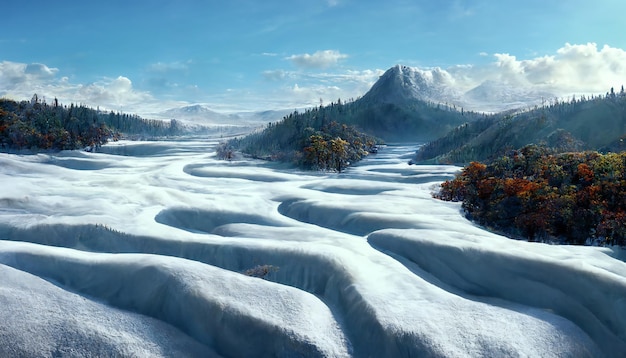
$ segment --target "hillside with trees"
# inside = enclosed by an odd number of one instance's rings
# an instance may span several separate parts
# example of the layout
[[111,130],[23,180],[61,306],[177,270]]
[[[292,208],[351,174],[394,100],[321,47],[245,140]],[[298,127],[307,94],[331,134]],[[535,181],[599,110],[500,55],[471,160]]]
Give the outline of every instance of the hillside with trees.
[[378,139],[358,131],[355,127],[333,121],[322,115],[312,115],[318,113],[317,109],[307,110],[306,115],[302,116],[296,112],[287,116],[281,121],[269,124],[265,129],[242,138],[237,138],[222,144],[218,151],[218,156],[224,159],[229,159],[232,155],[232,151],[237,150],[256,158],[291,163],[309,169],[342,171],[348,165],[359,160],[364,156],[375,150]]
[[[465,111],[454,106],[434,102],[429,100],[432,90],[424,81],[420,74],[410,70],[405,66],[395,66],[387,71],[364,96],[355,100],[333,102],[328,105],[311,108],[301,112],[295,111],[276,123],[271,123],[261,132],[255,133],[241,139],[232,140],[220,148],[220,157],[229,158],[236,149],[254,157],[294,163],[307,168],[328,169],[340,169],[348,163],[356,161],[374,149],[374,144],[378,142],[422,142],[432,140],[445,134],[464,123],[488,119],[488,115]],[[340,148],[345,148],[344,154]]]
[[405,103],[373,102],[368,101],[368,97],[364,97],[344,105],[334,110],[341,113],[336,117],[337,121],[355,126],[364,132],[381,138],[388,142],[426,142],[444,135],[458,126],[468,122],[472,122],[485,117],[486,115],[473,112],[466,112],[454,107],[416,99]]
[[440,190],[435,196],[446,201],[460,201],[468,218],[493,230],[515,237],[523,237],[533,241],[543,241],[576,244],[585,244],[592,240],[599,244],[626,245],[626,152],[602,154],[594,151],[556,154],[548,148],[531,145],[508,153],[487,165],[473,161],[454,179],[443,183]]
[[427,141],[445,133],[469,118],[476,118],[485,116],[474,114],[462,114],[454,109],[417,100],[402,104],[368,102],[361,99],[344,103],[340,100],[327,106],[314,107],[301,112],[295,111],[277,122],[268,124],[262,132],[254,133],[242,139],[232,140],[227,146],[255,157],[295,163],[307,168],[325,169],[344,166],[335,163],[332,147],[333,141],[339,138],[348,142],[345,157],[339,161],[345,163],[358,161],[367,153],[372,151],[376,143],[395,141]]
[[422,142],[429,141],[444,135],[457,126],[483,118],[484,114],[467,111],[460,107],[445,103],[444,99],[450,96],[450,89],[430,78],[416,69],[406,66],[396,65],[385,72],[364,96],[353,102],[347,103],[344,111],[349,113],[343,116],[340,121],[354,125],[366,132],[380,137],[389,142]]
[[467,122],[472,122],[485,117],[485,114],[468,111],[454,105],[443,103],[434,99],[445,97],[441,92],[445,90],[432,83],[420,73],[409,67],[397,65],[391,68],[384,73],[365,95],[360,98],[342,103],[339,101],[335,104],[317,109],[316,113],[304,114],[299,115],[305,117],[309,115],[329,117],[341,123],[353,125],[363,132],[383,139],[388,142],[424,142],[433,140],[444,135],[454,128]]
[[86,148],[96,148],[107,142],[110,138],[117,139],[122,135],[133,136],[158,136],[177,135],[183,133],[184,129],[176,120],[166,121],[144,119],[138,116],[112,112],[105,112],[79,105],[72,104],[68,106],[61,105],[55,98],[52,104],[48,104],[34,95],[31,101],[24,101],[18,102],[7,99],[0,99],[0,150],[58,150]]
[[489,116],[457,127],[444,136],[425,145],[417,152],[414,162],[421,163],[468,163],[472,161],[489,161],[503,155],[508,151],[519,148],[532,143],[545,145],[559,152],[587,150],[610,151],[617,152],[626,150],[626,94],[623,88],[617,94],[613,89],[604,96],[585,98],[584,96],[566,101],[555,100],[551,105],[539,107],[532,110],[515,114],[501,114]]

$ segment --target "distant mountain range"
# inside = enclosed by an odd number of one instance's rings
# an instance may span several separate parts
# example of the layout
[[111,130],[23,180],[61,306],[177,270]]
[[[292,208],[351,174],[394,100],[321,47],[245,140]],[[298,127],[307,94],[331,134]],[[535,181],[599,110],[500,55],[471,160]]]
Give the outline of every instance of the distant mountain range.
[[[548,92],[535,90],[512,84],[487,80],[475,87],[468,90],[463,90],[457,87],[448,72],[437,69],[427,70],[401,65],[396,65],[387,70],[371,88],[371,89],[358,100],[361,104],[365,103],[380,105],[385,104],[403,107],[414,107],[416,100],[431,104],[440,104],[454,109],[477,112],[494,113],[518,109],[527,109],[553,100],[557,95]],[[205,104],[194,104],[186,106],[168,109],[157,114],[158,117],[165,119],[176,119],[190,124],[211,126],[218,125],[232,125],[243,126],[256,125],[280,120],[294,109],[223,113],[215,110]]]
[[224,113],[218,112],[203,104],[195,104],[186,106],[168,109],[157,114],[157,116],[166,119],[175,119],[189,125],[208,126],[257,126],[279,120],[294,110],[273,110],[244,112]]
[[215,125],[260,126],[269,122],[274,125],[266,127],[264,136],[256,139],[266,141],[262,146],[253,139],[247,147],[272,147],[277,153],[262,153],[269,155],[303,148],[292,148],[293,143],[282,137],[299,138],[299,144],[306,143],[307,131],[326,133],[332,122],[351,126],[365,135],[377,137],[386,142],[428,142],[417,154],[414,162],[466,163],[473,160],[488,160],[504,153],[508,150],[520,148],[528,144],[545,144],[560,151],[589,150],[623,150],[626,137],[626,95],[622,92],[599,97],[562,100],[548,92],[511,84],[488,80],[468,90],[457,88],[455,81],[448,72],[441,70],[426,70],[400,65],[396,65],[385,72],[366,94],[352,102],[334,103],[301,111],[280,111],[246,112],[226,114],[216,112],[203,105],[194,105],[163,111],[163,116],[202,125]]
[[[314,108],[292,113],[294,123],[303,123],[302,127],[292,130],[304,130],[309,122],[319,125],[314,130],[319,130],[332,121],[353,126],[368,135],[377,137],[387,142],[428,142],[445,135],[450,131],[465,123],[477,121],[492,114],[475,111],[467,103],[482,103],[483,108],[494,110],[518,108],[541,102],[543,97],[547,97],[551,94],[523,90],[503,84],[487,81],[469,91],[463,92],[454,86],[454,81],[448,72],[441,70],[426,70],[400,65],[396,65],[385,72],[366,94],[352,102],[332,103],[324,107]],[[216,123],[225,123],[231,121],[238,121],[243,118],[240,114],[225,116],[196,106],[167,113],[171,115],[184,115],[189,118],[204,117]],[[249,118],[263,118],[264,123],[273,116],[277,119],[287,114],[273,111],[251,114]],[[272,129],[277,132],[282,130],[280,126]]]
[[478,117],[476,113],[464,113],[453,104],[445,104],[442,98],[452,98],[453,89],[442,85],[444,81],[436,76],[429,78],[418,70],[404,66],[395,66],[386,72],[366,94],[353,102],[343,103],[333,103],[325,107],[308,109],[300,112],[291,110],[277,110],[253,112],[223,113],[218,112],[205,105],[199,104],[170,109],[160,113],[159,117],[181,121],[189,126],[222,126],[257,127],[272,122],[278,122],[288,115],[293,115],[302,122],[318,122],[312,116],[324,117],[323,123],[334,121],[354,126],[366,133],[392,142],[405,141],[427,141],[443,135],[455,127]]

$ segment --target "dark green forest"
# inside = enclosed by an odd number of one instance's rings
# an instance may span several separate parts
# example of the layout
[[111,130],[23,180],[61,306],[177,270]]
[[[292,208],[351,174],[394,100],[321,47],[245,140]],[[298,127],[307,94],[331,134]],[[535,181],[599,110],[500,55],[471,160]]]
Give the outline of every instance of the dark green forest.
[[416,99],[405,103],[384,103],[370,102],[363,99],[321,109],[325,115],[335,118],[339,122],[353,125],[363,132],[382,138],[387,142],[424,142],[443,136],[451,130],[467,122],[472,122],[486,116],[479,113],[463,111],[443,104],[437,104]]
[[357,130],[356,127],[334,121],[327,111],[314,108],[301,114],[296,111],[275,123],[269,123],[265,129],[242,138],[233,139],[226,144],[218,151],[218,155],[223,158],[229,158],[231,150],[238,150],[255,158],[292,163],[301,167],[309,169],[342,171],[345,167],[374,151],[380,140]]
[[24,101],[18,102],[4,98],[0,98],[0,150],[60,150],[86,148],[92,149],[97,148],[111,139],[115,140],[123,136],[141,136],[156,137],[183,134],[184,128],[175,120],[167,121],[143,119],[139,116],[112,112],[106,112],[80,105],[71,104],[67,106],[62,105],[55,99],[52,104],[47,104],[34,95],[31,101]]
[[[400,103],[394,103],[375,101],[370,96],[344,102],[339,100],[326,106],[313,107],[302,112],[295,111],[276,123],[270,123],[262,132],[254,133],[244,138],[231,141],[227,145],[222,147],[222,157],[228,157],[230,152],[235,149],[254,157],[294,163],[306,168],[325,169],[341,169],[348,163],[360,160],[364,155],[375,150],[375,144],[385,142],[415,142],[431,140],[443,135],[463,123],[483,119],[487,115],[471,112],[460,111],[453,107],[413,99]],[[348,142],[344,145],[339,145],[338,139]],[[340,148],[345,146],[345,154]]]
[[431,163],[464,164],[473,161],[490,161],[513,149],[517,149],[529,144],[541,144],[561,152],[591,150],[619,152],[626,149],[624,141],[626,133],[626,94],[622,88],[618,94],[612,89],[604,96],[572,98],[568,101],[554,101],[551,105],[538,107],[532,110],[514,114],[504,114],[492,115],[457,127],[444,136],[425,145],[416,153],[415,163]]

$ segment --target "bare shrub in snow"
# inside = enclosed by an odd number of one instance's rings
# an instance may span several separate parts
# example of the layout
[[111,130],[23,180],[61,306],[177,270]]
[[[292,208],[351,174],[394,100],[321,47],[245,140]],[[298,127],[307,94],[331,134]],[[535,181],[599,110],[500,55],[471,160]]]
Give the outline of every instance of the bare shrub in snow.
[[243,272],[243,274],[251,277],[264,278],[270,273],[275,272],[276,272],[280,269],[276,266],[270,265],[258,265],[254,267],[249,269],[248,269]]

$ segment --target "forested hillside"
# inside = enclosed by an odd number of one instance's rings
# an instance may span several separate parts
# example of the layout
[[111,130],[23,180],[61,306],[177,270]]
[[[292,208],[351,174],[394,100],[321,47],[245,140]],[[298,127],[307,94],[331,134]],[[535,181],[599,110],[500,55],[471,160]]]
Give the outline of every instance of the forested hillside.
[[112,138],[117,138],[121,135],[132,135],[155,136],[176,135],[182,133],[184,129],[175,120],[165,121],[144,119],[138,116],[111,112],[105,112],[79,105],[64,106],[55,99],[52,104],[47,104],[34,95],[31,101],[24,101],[18,102],[7,99],[0,99],[0,150],[13,150],[28,149],[32,150],[49,149],[53,150],[74,149],[86,147],[97,147],[105,143]]
[[467,122],[472,122],[479,119],[485,118],[486,115],[473,112],[466,112],[456,108],[419,100],[415,100],[401,104],[369,102],[362,99],[344,105],[336,109],[340,114],[337,118],[339,122],[350,124],[369,134],[382,138],[388,142],[425,142],[444,135],[454,128]]
[[[487,115],[458,111],[454,108],[418,100],[411,100],[401,104],[380,102],[376,103],[361,99],[343,104],[340,100],[327,106],[314,107],[303,112],[296,111],[275,123],[271,123],[261,132],[252,134],[244,138],[231,141],[223,150],[227,152],[233,148],[256,157],[296,163],[305,167],[323,169],[344,167],[347,163],[357,161],[374,149],[374,144],[382,142],[403,141],[417,142],[430,140],[444,134],[459,124],[480,119],[485,120]],[[337,161],[337,151],[343,146],[336,143],[337,138],[347,141],[345,154],[340,154],[341,159]]]
[[[262,132],[253,134],[245,138],[232,141],[221,148],[221,157],[229,157],[234,148],[253,156],[297,163],[305,167],[325,169],[332,168],[340,168],[347,163],[358,160],[366,153],[373,150],[373,144],[381,140],[387,142],[424,142],[443,136],[451,130],[467,122],[482,121],[488,120],[489,116],[481,113],[469,112],[451,105],[437,103],[432,100],[440,95],[441,88],[420,73],[405,66],[394,66],[383,74],[370,90],[361,98],[342,102],[340,99],[335,103],[306,110],[302,112],[295,111],[279,122],[271,123]],[[343,147],[347,148],[345,155],[336,153]],[[346,145],[339,145],[338,139],[348,141]],[[336,157],[344,158],[337,162]]]
[[446,135],[423,146],[417,153],[414,162],[466,163],[473,161],[489,161],[503,155],[509,150],[517,149],[529,144],[542,144],[561,152],[587,150],[612,151],[618,152],[626,149],[624,141],[626,134],[626,95],[623,89],[617,94],[613,89],[604,96],[587,98],[573,98],[569,101],[555,101],[551,105],[539,107],[529,111],[512,115],[508,114],[495,115],[459,126]]
[[389,142],[418,142],[429,141],[444,135],[454,128],[464,123],[484,118],[484,114],[467,111],[460,107],[444,103],[450,96],[454,97],[453,91],[418,69],[405,66],[397,65],[387,70],[363,97],[336,109],[331,107],[326,110],[341,110],[340,116],[337,120],[344,123],[353,124],[365,132],[379,137]]
[[351,163],[359,160],[370,152],[375,150],[375,144],[380,141],[372,136],[360,132],[353,126],[338,123],[326,116],[326,112],[313,109],[302,115],[296,112],[275,123],[271,123],[262,131],[251,134],[243,138],[234,139],[223,145],[217,154],[224,158],[230,158],[231,150],[235,149],[254,157],[292,163],[309,169],[332,170],[340,171]]

